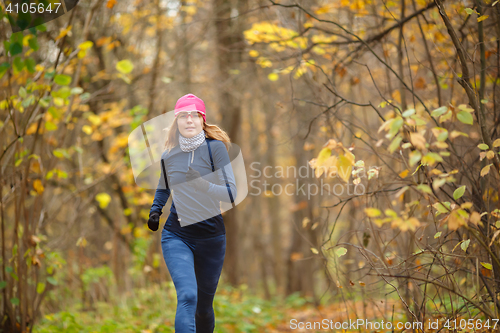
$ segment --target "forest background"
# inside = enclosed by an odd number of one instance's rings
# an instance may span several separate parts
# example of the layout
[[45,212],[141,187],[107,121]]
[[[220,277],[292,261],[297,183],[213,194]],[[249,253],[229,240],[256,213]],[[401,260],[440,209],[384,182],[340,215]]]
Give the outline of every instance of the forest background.
[[0,16],[0,120],[1,326],[5,332],[39,331],[173,332],[175,292],[162,257],[159,234],[151,232],[145,225],[155,192],[136,185],[129,158],[128,135],[141,124],[174,108],[177,98],[191,92],[205,100],[208,122],[221,126],[242,150],[247,173],[249,195],[234,209],[223,213],[227,234],[227,252],[215,306],[219,331],[286,331],[291,317],[309,321],[318,318],[425,322],[436,317],[444,324],[449,320],[492,329],[500,307],[499,105],[500,63],[500,4],[493,0],[436,1],[418,0],[268,0],[82,0],[68,13],[45,24],[13,34],[4,2]]

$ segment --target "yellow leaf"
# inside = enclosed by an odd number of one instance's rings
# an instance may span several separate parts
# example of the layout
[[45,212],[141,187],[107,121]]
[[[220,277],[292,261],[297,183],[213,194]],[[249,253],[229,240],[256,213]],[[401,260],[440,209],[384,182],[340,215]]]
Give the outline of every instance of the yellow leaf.
[[492,164],[490,164],[488,165],[483,168],[482,169],[480,173],[480,176],[483,177],[489,173],[490,169],[490,168]]
[[271,81],[277,81],[279,79],[279,75],[276,73],[271,73],[268,75],[268,79]]
[[426,141],[424,137],[421,134],[413,132],[411,133],[410,134],[410,140],[413,146],[420,150],[424,150],[426,149],[425,145]]
[[323,14],[330,12],[333,8],[334,10],[335,5],[333,4],[328,4],[316,10],[315,9],[315,13],[318,15]]
[[370,217],[376,217],[380,215],[381,213],[381,211],[379,209],[375,208],[365,208],[364,210],[367,216]]
[[88,135],[92,134],[93,131],[91,126],[87,125],[85,125],[82,127],[82,131],[86,133]]
[[[28,128],[26,131],[26,134],[29,135],[34,134],[36,131],[38,126],[37,123],[32,123]],[[44,127],[40,127],[39,134],[40,132],[40,134],[44,132]]]
[[342,180],[343,180],[347,183],[349,180],[351,174],[352,168],[352,164],[350,160],[346,157],[343,155],[339,155],[337,163],[337,170],[338,174]]
[[318,254],[319,253],[317,249],[315,248],[311,248],[311,250],[314,254]]
[[71,32],[72,25],[69,26],[65,29],[61,29],[61,30],[58,36],[57,36],[55,40],[57,41],[58,40],[69,34],[70,30]]
[[82,247],[86,247],[87,243],[86,238],[82,236],[83,237],[79,237],[77,241],[76,246]]
[[486,155],[487,158],[489,159],[493,159],[495,155],[495,153],[491,150],[489,150]]
[[[337,172],[336,168],[337,162],[337,157],[335,156],[331,156],[326,159],[327,160],[323,163],[324,164],[320,166],[315,170],[319,173],[318,169],[322,169],[325,173],[327,177],[333,177]],[[320,175],[316,177],[322,176]]]
[[316,165],[319,166],[323,165],[327,158],[331,156],[331,149],[327,148],[323,148],[320,152],[317,159]]
[[483,15],[477,18],[477,22],[481,22],[485,20],[490,16],[488,15]]
[[42,183],[39,179],[36,179],[33,183],[33,187],[38,194],[42,194],[44,191],[44,187]]
[[345,157],[350,161],[351,165],[354,165],[355,163],[355,158],[354,154],[351,153],[348,149],[344,148],[345,153]]
[[253,57],[257,57],[259,56],[259,52],[255,50],[250,50],[249,53],[250,56]]
[[86,41],[82,43],[79,46],[80,51],[78,53],[78,58],[82,58],[85,57],[86,54],[88,49],[89,49],[93,46],[93,42],[91,41]]
[[102,122],[101,118],[98,116],[94,114],[92,114],[88,116],[88,120],[94,125],[97,126],[101,124]]
[[111,201],[111,196],[107,193],[103,192],[96,195],[96,199],[99,203],[99,206],[104,209],[105,208],[108,206],[110,201]]

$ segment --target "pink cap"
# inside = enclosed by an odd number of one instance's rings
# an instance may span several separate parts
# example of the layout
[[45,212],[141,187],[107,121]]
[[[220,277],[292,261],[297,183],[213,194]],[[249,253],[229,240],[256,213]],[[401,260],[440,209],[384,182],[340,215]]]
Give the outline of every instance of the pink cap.
[[176,102],[174,113],[176,117],[178,113],[182,111],[197,111],[201,114],[202,114],[204,120],[206,123],[206,118],[205,105],[202,99],[201,99],[193,94],[187,94],[178,99],[177,104]]

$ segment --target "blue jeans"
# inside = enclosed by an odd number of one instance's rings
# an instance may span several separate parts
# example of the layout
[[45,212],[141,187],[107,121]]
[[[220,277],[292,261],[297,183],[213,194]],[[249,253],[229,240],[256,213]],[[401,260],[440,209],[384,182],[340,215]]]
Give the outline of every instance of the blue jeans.
[[204,239],[194,239],[182,238],[170,231],[162,229],[161,243],[164,259],[176,289],[177,299],[177,307],[175,319],[175,333],[213,333],[215,326],[215,317],[213,307],[213,302],[225,256],[226,244],[226,234]]

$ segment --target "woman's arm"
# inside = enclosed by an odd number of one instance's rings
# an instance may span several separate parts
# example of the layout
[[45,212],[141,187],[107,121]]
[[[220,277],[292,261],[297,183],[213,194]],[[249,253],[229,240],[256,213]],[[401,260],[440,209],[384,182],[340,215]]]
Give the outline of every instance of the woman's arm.
[[[218,173],[219,183],[220,185],[210,183],[208,189],[207,194],[216,199],[220,201],[227,202],[231,202],[229,194],[229,191],[231,191],[232,197],[234,202],[236,200],[237,192],[236,188],[235,179],[229,157],[226,147],[224,143],[220,141],[212,141],[212,153],[217,175]],[[230,189],[228,191],[222,170],[223,167],[224,169]]]
[[161,161],[162,161],[164,157],[162,154],[162,160],[160,160],[160,164],[161,174],[157,187],[155,194],[154,200],[151,208],[150,213],[154,211],[158,212],[160,216],[162,214],[162,210],[169,198],[171,191],[166,180]]

